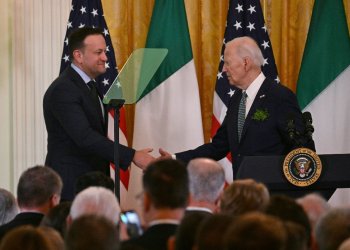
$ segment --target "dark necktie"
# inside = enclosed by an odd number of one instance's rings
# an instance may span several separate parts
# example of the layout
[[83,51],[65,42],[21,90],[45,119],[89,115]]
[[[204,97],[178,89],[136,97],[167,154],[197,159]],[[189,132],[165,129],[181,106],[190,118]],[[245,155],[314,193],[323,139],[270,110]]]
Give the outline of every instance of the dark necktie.
[[90,90],[90,94],[94,101],[94,105],[95,105],[97,109],[101,119],[103,120],[102,108],[101,105],[100,100],[99,98],[97,89],[94,81],[91,81],[87,83],[87,84]]
[[245,91],[244,92],[243,90],[242,95],[239,105],[238,114],[238,127],[237,125],[238,131],[238,139],[240,143],[243,128],[245,121],[246,103],[246,101],[247,95]]

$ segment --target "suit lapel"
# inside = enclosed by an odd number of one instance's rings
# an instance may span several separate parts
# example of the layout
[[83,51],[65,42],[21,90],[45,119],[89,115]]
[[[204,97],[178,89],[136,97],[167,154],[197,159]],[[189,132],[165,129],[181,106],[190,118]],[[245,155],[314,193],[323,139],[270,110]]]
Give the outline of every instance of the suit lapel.
[[[89,89],[86,85],[86,84],[76,71],[72,68],[71,67],[67,67],[67,72],[76,86],[79,88],[82,93],[84,98],[88,100],[87,101],[89,108],[94,114],[95,112],[95,117],[98,117],[99,123],[101,126],[102,131],[105,133],[105,125],[103,116],[101,108],[95,104],[95,101],[91,94],[90,90]],[[105,114],[107,114],[106,111]]]

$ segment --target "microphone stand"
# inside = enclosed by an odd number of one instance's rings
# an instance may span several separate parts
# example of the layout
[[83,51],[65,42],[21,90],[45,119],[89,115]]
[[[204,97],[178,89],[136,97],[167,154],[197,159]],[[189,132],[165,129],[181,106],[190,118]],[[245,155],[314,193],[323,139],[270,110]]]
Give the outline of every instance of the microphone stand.
[[110,100],[109,104],[114,110],[114,155],[115,175],[115,194],[120,205],[120,170],[119,161],[120,157],[119,152],[119,124],[120,112],[120,108],[124,105],[125,101],[124,99],[114,99]]

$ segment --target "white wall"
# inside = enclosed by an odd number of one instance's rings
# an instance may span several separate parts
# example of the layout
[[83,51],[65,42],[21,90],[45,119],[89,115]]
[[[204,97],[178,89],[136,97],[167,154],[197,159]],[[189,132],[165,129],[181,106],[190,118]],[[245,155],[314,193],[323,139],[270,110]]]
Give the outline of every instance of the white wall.
[[2,8],[0,8],[0,50],[1,54],[0,65],[0,115],[1,119],[0,126],[0,141],[1,151],[0,186],[14,191],[21,172],[28,167],[44,163],[46,152],[46,132],[42,109],[42,99],[45,91],[53,79],[57,77],[59,70],[64,36],[66,31],[66,25],[70,10],[71,0],[2,0]]

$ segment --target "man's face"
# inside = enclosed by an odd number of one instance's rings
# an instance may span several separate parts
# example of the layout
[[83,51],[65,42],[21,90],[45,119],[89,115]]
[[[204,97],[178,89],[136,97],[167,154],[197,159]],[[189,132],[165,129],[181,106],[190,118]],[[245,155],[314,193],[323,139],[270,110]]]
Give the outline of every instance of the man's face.
[[78,66],[88,75],[93,79],[102,74],[106,72],[105,64],[107,60],[106,51],[106,44],[105,40],[103,36],[98,34],[99,35],[91,35],[86,37],[84,41],[85,46],[81,49],[76,52],[78,53],[75,58],[78,63],[77,67]]
[[244,84],[242,80],[243,80],[246,75],[244,58],[242,58],[238,56],[236,51],[236,47],[234,44],[230,44],[229,46],[225,48],[224,55],[224,61],[223,72],[226,72],[227,77],[231,85],[235,86],[239,88]]

